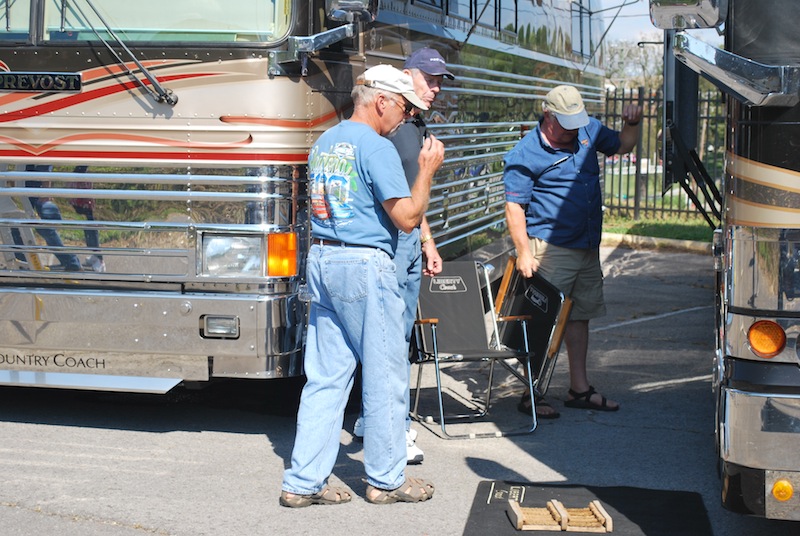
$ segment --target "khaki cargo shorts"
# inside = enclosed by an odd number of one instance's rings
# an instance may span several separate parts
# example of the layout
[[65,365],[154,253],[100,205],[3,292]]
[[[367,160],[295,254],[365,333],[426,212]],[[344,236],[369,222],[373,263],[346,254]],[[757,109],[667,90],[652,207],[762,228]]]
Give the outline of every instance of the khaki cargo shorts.
[[573,300],[573,306],[570,316],[570,320],[588,320],[606,315],[603,291],[603,276],[599,258],[599,248],[591,249],[570,249],[552,245],[539,238],[530,238],[530,247],[535,259],[540,263],[537,273],[563,292]]

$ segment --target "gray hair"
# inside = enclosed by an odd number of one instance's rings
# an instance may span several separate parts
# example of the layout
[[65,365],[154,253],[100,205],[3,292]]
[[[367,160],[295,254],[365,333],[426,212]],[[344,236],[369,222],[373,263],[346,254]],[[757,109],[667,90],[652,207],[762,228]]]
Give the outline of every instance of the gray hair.
[[363,75],[358,77],[354,86],[351,92],[351,96],[355,107],[366,105],[374,101],[378,95],[385,94],[385,91],[364,85],[364,78]]

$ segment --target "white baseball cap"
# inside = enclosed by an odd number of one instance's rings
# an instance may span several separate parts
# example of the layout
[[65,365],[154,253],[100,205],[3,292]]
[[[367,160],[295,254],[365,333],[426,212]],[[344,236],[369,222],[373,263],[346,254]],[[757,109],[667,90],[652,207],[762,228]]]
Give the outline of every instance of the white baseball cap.
[[414,90],[413,81],[411,77],[395,67],[386,64],[382,64],[370,68],[365,71],[363,75],[363,82],[359,82],[368,87],[402,95],[407,100],[416,107],[422,110],[428,110],[429,106],[417,96]]

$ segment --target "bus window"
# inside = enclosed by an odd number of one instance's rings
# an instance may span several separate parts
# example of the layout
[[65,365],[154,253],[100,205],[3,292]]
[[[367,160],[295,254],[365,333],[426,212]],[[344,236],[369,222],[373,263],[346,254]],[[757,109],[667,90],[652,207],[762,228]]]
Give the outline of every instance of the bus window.
[[29,34],[30,8],[30,0],[5,0],[0,3],[0,24],[0,39],[5,40],[26,41]]
[[591,0],[578,0],[572,3],[572,49],[574,53],[586,57],[592,56],[592,33]]
[[495,28],[496,25],[495,0],[477,0],[475,8],[476,17],[478,17],[477,23],[491,28]]
[[415,0],[416,5],[417,4],[423,4],[437,8],[442,9],[443,7],[443,0]]
[[161,44],[172,42],[194,42],[217,43],[251,42],[268,43],[280,40],[287,34],[291,20],[291,0],[190,0],[137,0],[133,2],[121,2],[117,0],[93,0],[90,4],[84,0],[77,0],[67,3],[60,0],[47,0],[45,10],[45,40],[56,41],[97,41],[99,34],[102,39],[111,39],[103,20],[124,42],[155,42]]
[[459,17],[467,20],[471,20],[471,0],[450,0],[448,3],[448,14]]
[[517,5],[516,0],[500,0],[500,29],[509,32],[517,32],[516,4]]

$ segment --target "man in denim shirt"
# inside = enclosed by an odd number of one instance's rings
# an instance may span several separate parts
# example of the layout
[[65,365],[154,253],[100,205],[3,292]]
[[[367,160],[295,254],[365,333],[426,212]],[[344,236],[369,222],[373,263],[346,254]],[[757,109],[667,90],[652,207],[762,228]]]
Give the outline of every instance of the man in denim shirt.
[[[574,86],[563,85],[550,90],[542,105],[544,115],[537,126],[508,153],[505,159],[504,181],[506,197],[506,218],[517,256],[516,268],[523,277],[530,277],[536,272],[573,299],[573,307],[564,334],[570,369],[569,398],[564,402],[567,407],[605,411],[617,411],[620,405],[598,393],[589,383],[586,368],[588,347],[589,319],[605,315],[599,250],[602,227],[602,199],[597,151],[606,155],[625,154],[634,148],[638,140],[642,109],[636,105],[626,105],[622,115],[625,124],[621,132],[611,130],[587,115],[581,95]],[[541,418],[555,418],[559,414],[543,400],[537,400],[537,415]],[[519,406],[520,411],[531,412],[531,401],[523,398]]]

